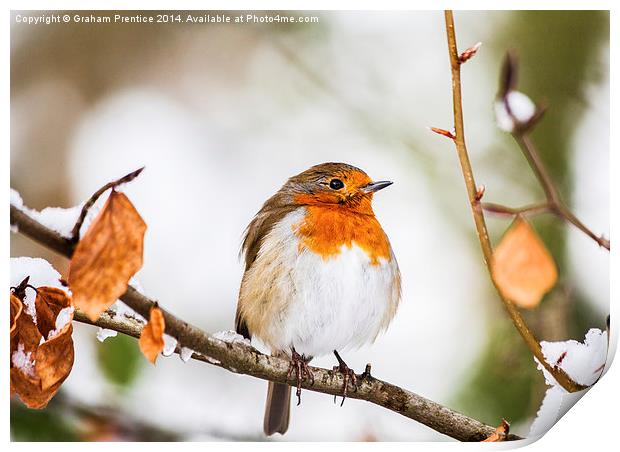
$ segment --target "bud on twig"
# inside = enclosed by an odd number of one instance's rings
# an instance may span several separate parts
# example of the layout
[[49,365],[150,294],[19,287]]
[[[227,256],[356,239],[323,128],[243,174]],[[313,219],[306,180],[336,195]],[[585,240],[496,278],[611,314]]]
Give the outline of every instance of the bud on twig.
[[464,52],[460,54],[459,59],[459,63],[464,63],[470,59],[474,56],[475,56],[482,44],[480,41],[473,46],[465,50]]
[[429,127],[430,130],[438,134],[451,139],[453,140],[457,137],[453,133],[444,129],[433,127]]
[[502,68],[500,82],[500,89],[498,94],[498,98],[503,98],[511,91],[516,89],[517,82],[517,78],[518,64],[517,58],[514,52],[507,52]]
[[527,125],[532,123],[537,116],[538,109],[528,96],[518,91],[509,91],[505,96],[498,99],[495,103],[495,114],[498,127],[507,132],[513,132],[518,129],[522,129]]
[[477,189],[477,191],[475,195],[475,201],[478,202],[483,198],[485,191],[486,188],[484,184],[482,185],[480,185]]

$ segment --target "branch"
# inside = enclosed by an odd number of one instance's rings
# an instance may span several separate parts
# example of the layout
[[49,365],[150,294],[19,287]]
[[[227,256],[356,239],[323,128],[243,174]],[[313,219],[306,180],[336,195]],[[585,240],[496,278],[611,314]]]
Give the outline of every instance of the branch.
[[551,206],[547,203],[542,203],[534,204],[518,208],[512,208],[499,204],[487,202],[481,204],[482,209],[488,212],[503,215],[513,216],[517,215],[522,216],[532,216],[547,213],[553,213]]
[[459,58],[457,47],[454,23],[452,11],[446,9],[445,18],[449,56],[451,65],[454,121],[455,131],[453,140],[455,144],[463,175],[478,237],[483,253],[484,261],[492,281],[504,305],[514,324],[528,347],[536,358],[553,376],[563,388],[570,392],[575,392],[587,388],[575,382],[561,369],[550,365],[545,359],[538,341],[528,327],[520,313],[512,301],[503,296],[502,292],[493,279],[491,265],[493,257],[493,253],[482,209],[479,206],[479,197],[465,141],[462,104],[460,71],[462,63]]
[[610,250],[610,240],[595,234],[580,221],[566,205],[558,189],[550,175],[530,137],[530,133],[542,118],[545,108],[537,106],[534,115],[524,123],[517,118],[511,108],[508,96],[516,87],[517,69],[516,56],[508,52],[503,67],[499,95],[514,125],[511,134],[519,146],[529,165],[536,177],[545,195],[546,201],[543,205],[547,208],[539,213],[549,212],[572,224],[605,249]]
[[591,238],[597,243],[609,251],[610,249],[610,240],[595,234],[580,221],[565,204],[559,192],[542,161],[535,146],[531,140],[527,128],[516,128],[512,135],[519,145],[529,164],[544,190],[549,209],[558,216],[569,222]]
[[[294,375],[288,376],[289,360],[263,354],[241,341],[225,342],[215,338],[166,311],[158,304],[165,317],[166,333],[177,339],[179,347],[186,347],[195,351],[193,358],[236,373],[249,375],[258,378],[294,386],[296,382]],[[438,432],[461,441],[481,441],[493,432],[494,428],[407,390],[370,376],[359,379],[359,385],[356,391],[349,393],[348,397],[368,401],[419,422]],[[75,246],[71,241],[31,218],[18,207],[10,205],[10,223],[18,227],[21,233],[63,255],[70,259]],[[304,389],[331,395],[341,395],[344,380],[340,373],[321,368],[311,367],[315,380],[313,386],[307,381],[301,382]],[[107,314],[102,315],[95,323],[77,311],[74,320],[114,330],[138,338],[141,332],[141,325],[131,320],[119,321]],[[147,319],[155,302],[130,286],[120,300]],[[522,439],[512,434],[510,440]]]
[[79,241],[80,237],[79,238],[80,229],[90,208],[94,205],[98,198],[108,189],[114,189],[118,186],[129,182],[136,178],[144,169],[144,166],[115,181],[106,184],[98,190],[86,201],[74,226],[71,233],[71,242],[75,244]]

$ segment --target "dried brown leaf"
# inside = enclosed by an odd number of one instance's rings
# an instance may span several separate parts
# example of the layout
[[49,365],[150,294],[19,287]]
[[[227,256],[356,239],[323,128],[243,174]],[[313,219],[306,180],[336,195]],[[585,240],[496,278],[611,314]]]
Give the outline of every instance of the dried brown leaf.
[[46,390],[58,383],[62,383],[68,376],[72,369],[74,361],[74,349],[72,337],[73,328],[70,321],[59,333],[42,344],[36,351],[36,360],[35,371],[40,379],[41,389]]
[[17,297],[10,293],[10,338],[13,339],[17,333],[17,320],[21,315],[23,311],[23,305],[21,301]]
[[71,260],[68,280],[72,291],[74,304],[94,321],[126,291],[129,280],[143,265],[143,242],[146,225],[128,198],[122,193],[112,191],[103,208],[78,244]]
[[11,336],[11,354],[16,350],[19,343],[22,344],[25,352],[34,352],[38,347],[42,337],[32,317],[26,311],[22,301],[18,300],[21,306],[21,313],[15,317],[15,326]]
[[164,350],[164,339],[163,335],[165,330],[165,320],[162,312],[158,307],[153,307],[150,312],[150,317],[148,322],[143,329],[139,341],[139,345],[140,349],[147,359],[154,364],[158,355]]
[[498,442],[505,441],[509,433],[510,424],[503,418],[502,421],[498,427],[496,428],[494,432],[489,435],[486,439],[480,442]]
[[[11,350],[10,379],[11,393],[16,393],[28,408],[43,408],[59,389],[62,383],[68,376],[72,368],[74,359],[74,351],[72,337],[72,312],[59,332],[55,330],[56,322],[59,312],[63,309],[71,306],[70,298],[63,290],[49,287],[39,287],[37,291],[35,306],[37,314],[36,324],[31,316],[25,313],[22,302],[15,297],[11,297],[11,311],[14,324],[11,340]],[[14,298],[19,302],[20,306],[16,306]],[[49,338],[45,342],[40,341]]]
[[494,280],[504,296],[523,308],[534,308],[539,304],[542,298],[555,284],[557,280],[557,269],[553,258],[537,234],[528,222],[521,218],[517,218],[506,233],[495,250],[492,265],[492,271]]
[[14,367],[10,369],[10,378],[11,392],[17,394],[22,401],[28,408],[35,409],[44,409],[51,398],[59,391],[62,381],[53,386],[45,390],[41,390],[40,380],[37,378],[30,378],[17,368]]
[[71,300],[65,291],[54,287],[38,287],[35,303],[35,307],[37,318],[37,326],[41,334],[47,338],[50,331],[55,329],[56,318],[59,312],[64,308],[71,306]]

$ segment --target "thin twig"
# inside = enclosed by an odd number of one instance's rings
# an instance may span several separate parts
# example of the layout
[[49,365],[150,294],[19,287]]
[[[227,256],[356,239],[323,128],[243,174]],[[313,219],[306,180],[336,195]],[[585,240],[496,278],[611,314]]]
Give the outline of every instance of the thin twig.
[[458,52],[452,11],[445,10],[445,19],[452,78],[453,106],[455,133],[455,144],[463,175],[478,237],[483,253],[484,261],[492,281],[501,299],[513,322],[526,344],[537,359],[567,391],[573,392],[585,389],[586,387],[575,382],[561,369],[555,368],[546,361],[539,343],[530,330],[515,305],[503,295],[500,289],[496,284],[492,275],[492,263],[493,253],[486,225],[483,211],[479,207],[479,202],[477,198],[477,190],[473,172],[466,147],[464,129],[461,89],[461,77],[460,73],[461,63]]
[[538,105],[533,116],[523,124],[517,117],[512,110],[509,100],[509,94],[516,89],[518,72],[517,56],[512,52],[508,52],[503,64],[498,97],[503,102],[504,106],[514,125],[511,134],[519,146],[529,165],[545,194],[547,211],[572,224],[591,238],[602,247],[610,251],[610,240],[595,234],[581,222],[567,206],[541,158],[537,149],[530,137],[530,133],[539,122],[547,107]]
[[499,204],[487,202],[481,204],[482,210],[495,214],[513,216],[517,215],[524,216],[532,216],[547,213],[553,213],[553,209],[547,202],[529,205],[517,208],[513,208]]
[[[183,346],[195,351],[193,358],[233,372],[271,381],[296,385],[295,375],[289,375],[289,361],[278,357],[266,355],[241,341],[225,342],[217,339],[194,326],[178,318],[162,308],[160,302],[159,306],[165,318],[166,332],[178,340],[177,354]],[[494,428],[400,387],[370,376],[359,380],[358,389],[347,394],[350,398],[368,401],[419,422],[438,432],[461,441],[480,441],[493,432]],[[34,220],[18,207],[10,205],[10,223],[18,226],[21,233],[63,255],[70,258],[75,246],[70,240]],[[301,382],[304,389],[331,395],[342,395],[343,377],[339,372],[321,368],[311,367],[315,380],[313,385],[308,381]],[[130,319],[118,320],[105,313],[94,323],[77,311],[74,320],[111,329],[136,338],[140,336],[142,325]],[[120,300],[147,319],[154,301],[130,286]],[[511,434],[511,440],[522,439]]]
[[80,230],[89,210],[103,193],[109,189],[113,189],[121,185],[129,182],[136,178],[144,169],[144,166],[115,181],[110,182],[106,184],[98,190],[86,201],[74,226],[71,233],[71,242],[75,244],[80,240]]
[[540,157],[536,147],[532,141],[529,135],[528,129],[520,129],[518,127],[512,135],[519,145],[529,164],[536,176],[544,192],[552,212],[569,222],[591,238],[597,243],[609,251],[610,249],[610,240],[600,236],[598,236],[583,224],[566,205]]

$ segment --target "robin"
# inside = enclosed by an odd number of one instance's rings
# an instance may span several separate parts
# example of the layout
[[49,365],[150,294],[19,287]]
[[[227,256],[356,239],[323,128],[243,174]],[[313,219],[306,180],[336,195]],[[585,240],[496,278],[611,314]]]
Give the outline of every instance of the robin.
[[[344,375],[343,402],[349,382],[356,383],[356,377],[339,355],[338,350],[357,348],[374,341],[380,332],[386,329],[395,314],[400,298],[401,289],[399,268],[388,238],[374,214],[371,204],[374,193],[392,184],[389,180],[373,182],[363,170],[344,163],[322,163],[290,178],[277,193],[267,200],[246,229],[241,250],[245,258],[245,270],[240,287],[236,317],[236,331],[247,338],[258,337],[275,355],[290,357],[292,371],[296,371],[298,404],[302,379],[312,377],[306,364],[313,358],[333,352],[340,364],[334,368]],[[264,434],[285,433],[289,423],[291,389],[288,385],[269,382],[264,422]]]

